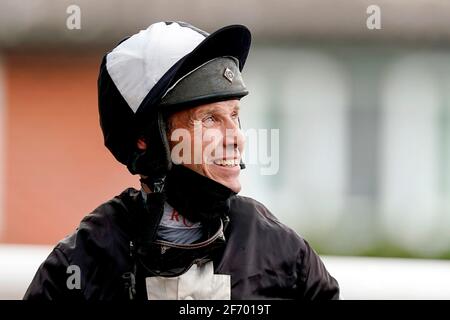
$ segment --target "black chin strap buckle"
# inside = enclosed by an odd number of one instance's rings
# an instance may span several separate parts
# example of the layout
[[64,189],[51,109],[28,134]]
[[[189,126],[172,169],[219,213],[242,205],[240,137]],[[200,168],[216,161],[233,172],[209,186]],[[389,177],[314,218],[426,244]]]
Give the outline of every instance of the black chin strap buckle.
[[164,188],[165,182],[165,177],[162,178],[154,182],[152,188],[153,192],[158,193],[162,193]]
[[154,193],[162,193],[164,189],[166,176],[155,180],[147,178],[142,178],[141,177],[140,182],[146,185]]

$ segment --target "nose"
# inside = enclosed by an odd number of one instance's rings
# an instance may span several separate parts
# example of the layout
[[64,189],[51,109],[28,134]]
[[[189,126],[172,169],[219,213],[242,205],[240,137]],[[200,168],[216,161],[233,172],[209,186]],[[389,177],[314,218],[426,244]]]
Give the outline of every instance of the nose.
[[225,148],[228,149],[238,150],[241,151],[245,142],[245,138],[241,130],[240,126],[240,122],[233,119],[230,119],[227,123],[225,130],[225,138],[223,142]]

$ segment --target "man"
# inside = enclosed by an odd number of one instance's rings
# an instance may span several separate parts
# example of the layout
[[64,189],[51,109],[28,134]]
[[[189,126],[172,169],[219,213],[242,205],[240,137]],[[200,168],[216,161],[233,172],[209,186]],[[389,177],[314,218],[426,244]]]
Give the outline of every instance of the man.
[[131,173],[141,175],[142,190],[128,189],[96,209],[82,220],[77,231],[60,242],[39,269],[25,295],[25,299],[80,299],[84,300],[143,299],[339,299],[339,284],[328,273],[320,259],[307,242],[289,228],[278,221],[263,205],[252,199],[236,195],[241,189],[239,174],[244,165],[241,159],[244,141],[239,122],[239,102],[248,92],[241,75],[250,47],[251,35],[247,28],[240,25],[227,26],[210,35],[188,24],[179,22],[160,22],[124,40],[105,56],[101,65],[98,85],[100,120],[106,145],[118,161],[126,165]]

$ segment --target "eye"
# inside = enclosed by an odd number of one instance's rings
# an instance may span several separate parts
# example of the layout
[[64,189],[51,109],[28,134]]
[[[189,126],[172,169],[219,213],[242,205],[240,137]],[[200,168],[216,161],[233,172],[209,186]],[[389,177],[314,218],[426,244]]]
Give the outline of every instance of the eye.
[[207,126],[214,124],[215,118],[211,115],[204,117],[202,120],[203,123]]

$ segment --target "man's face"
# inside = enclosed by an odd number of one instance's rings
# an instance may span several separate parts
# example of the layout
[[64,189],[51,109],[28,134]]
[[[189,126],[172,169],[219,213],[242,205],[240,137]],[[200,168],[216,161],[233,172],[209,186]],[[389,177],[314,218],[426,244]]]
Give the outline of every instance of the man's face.
[[239,165],[244,147],[245,139],[239,127],[239,100],[229,100],[202,105],[177,112],[171,115],[168,120],[169,126],[168,138],[172,151],[179,141],[174,141],[172,133],[179,129],[190,133],[187,135],[183,135],[183,139],[190,139],[190,141],[181,141],[186,145],[190,146],[191,161],[183,161],[182,164],[190,169],[211,179],[227,187],[235,192],[239,192],[241,188],[239,179],[240,169]]

